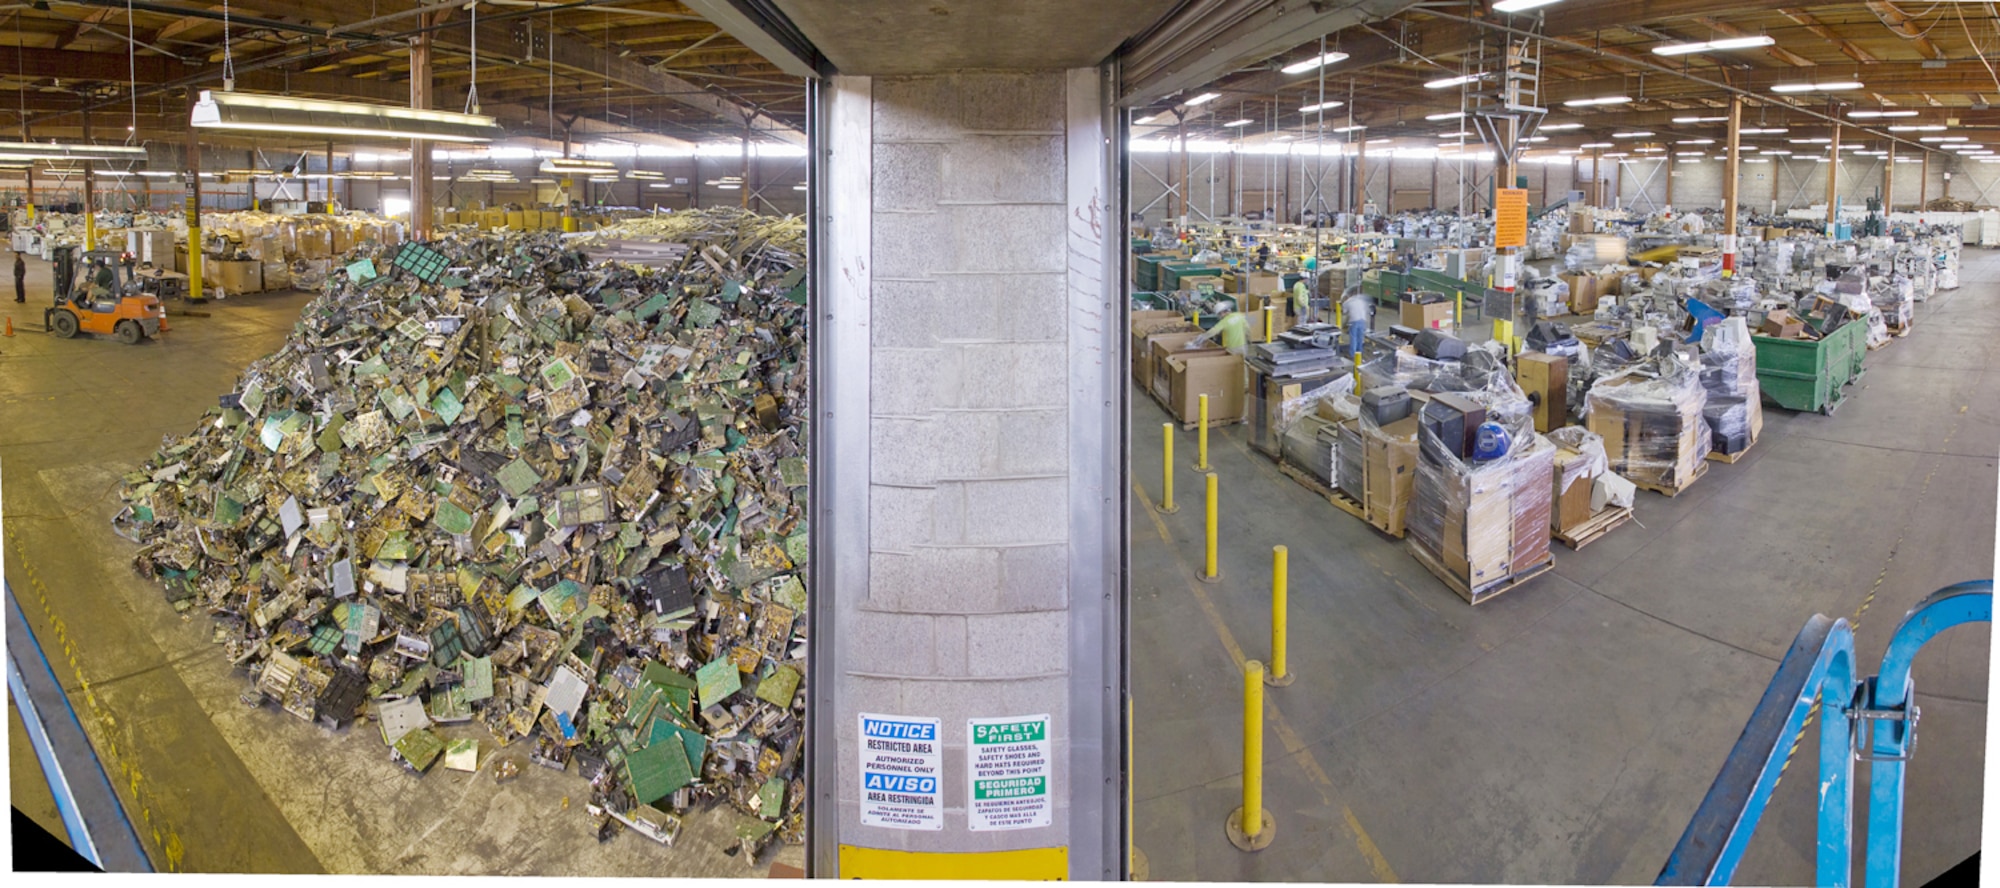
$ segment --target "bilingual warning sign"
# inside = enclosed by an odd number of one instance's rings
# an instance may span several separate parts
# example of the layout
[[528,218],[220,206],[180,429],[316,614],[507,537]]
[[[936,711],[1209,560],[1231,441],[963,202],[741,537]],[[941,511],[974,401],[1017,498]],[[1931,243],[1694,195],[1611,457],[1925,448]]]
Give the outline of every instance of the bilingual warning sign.
[[860,713],[861,822],[865,825],[894,829],[941,831],[942,825],[940,719]]
[[1495,191],[1495,248],[1521,247],[1526,246],[1528,194],[1525,189],[1512,189],[1502,188]]
[[1048,727],[1050,718],[1047,714],[1012,718],[968,720],[968,823],[972,831],[1021,829],[1050,826],[1052,822],[1051,785],[1052,769]]

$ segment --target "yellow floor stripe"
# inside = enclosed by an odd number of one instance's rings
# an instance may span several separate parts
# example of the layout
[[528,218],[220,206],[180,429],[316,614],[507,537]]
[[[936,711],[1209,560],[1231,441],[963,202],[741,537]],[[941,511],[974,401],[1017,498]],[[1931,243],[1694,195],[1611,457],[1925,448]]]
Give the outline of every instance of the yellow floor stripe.
[[[1278,708],[1272,695],[1266,695],[1266,706],[1281,744],[1291,759],[1303,769],[1326,804],[1333,804],[1331,779],[1307,745],[1291,727]],[[1247,658],[1208,592],[1194,577],[1196,569],[1169,546],[1178,567],[1187,578],[1185,585],[1193,594],[1208,621],[1239,671]],[[1344,821],[1353,835],[1357,848],[1380,882],[1400,882],[1392,868],[1352,811],[1343,803],[1340,808]],[[1143,484],[1135,479],[1132,485],[1144,509],[1151,515],[1163,539],[1168,538],[1164,524]]]

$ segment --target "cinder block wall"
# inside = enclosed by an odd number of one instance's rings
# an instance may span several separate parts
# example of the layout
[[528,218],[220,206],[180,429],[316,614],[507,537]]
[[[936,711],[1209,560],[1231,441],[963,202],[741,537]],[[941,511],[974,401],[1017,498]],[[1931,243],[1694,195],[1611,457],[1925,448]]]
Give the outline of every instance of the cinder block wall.
[[[1067,347],[1065,75],[1061,72],[984,72],[873,79],[872,209],[869,568],[868,600],[842,609],[843,710],[941,717],[945,744],[944,834],[881,830],[857,825],[858,772],[850,756],[840,762],[843,841],[925,851],[1001,850],[1057,844],[1068,831],[1069,778],[1069,373]],[[1046,714],[1051,714],[1056,805],[1051,830],[966,833],[966,718]],[[859,749],[853,717],[837,725],[842,749]]]

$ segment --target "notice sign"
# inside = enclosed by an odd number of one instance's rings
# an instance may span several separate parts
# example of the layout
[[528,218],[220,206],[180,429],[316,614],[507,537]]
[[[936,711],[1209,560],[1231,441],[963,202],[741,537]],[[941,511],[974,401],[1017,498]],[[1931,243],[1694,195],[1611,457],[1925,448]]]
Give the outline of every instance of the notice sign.
[[1495,190],[1495,248],[1522,247],[1526,245],[1528,194],[1525,189],[1502,189]]
[[1052,768],[1048,731],[1050,718],[1047,714],[1003,719],[968,719],[968,767],[969,778],[968,819],[972,831],[1021,829],[1050,826],[1052,822],[1051,786]]
[[861,791],[860,808],[863,825],[905,830],[942,830],[940,723],[939,719],[867,714],[859,714]]

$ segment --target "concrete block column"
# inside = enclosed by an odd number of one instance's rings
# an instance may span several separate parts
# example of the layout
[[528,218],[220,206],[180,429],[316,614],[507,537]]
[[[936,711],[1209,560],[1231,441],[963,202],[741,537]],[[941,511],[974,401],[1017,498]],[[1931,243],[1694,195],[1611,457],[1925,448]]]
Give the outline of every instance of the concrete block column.
[[[819,330],[822,378],[815,494],[821,543],[814,595],[824,633],[814,675],[815,861],[819,875],[836,875],[838,845],[931,853],[1065,848],[1072,878],[1118,878],[1123,848],[1117,665],[1122,649],[1117,603],[1118,439],[1116,348],[1105,268],[1120,227],[1106,216],[1107,149],[1099,71],[967,71],[921,76],[833,79],[828,88]],[[997,831],[969,830],[966,720],[1044,714],[1051,716],[1053,822],[1047,827]],[[932,832],[860,825],[858,712],[941,719],[944,828]]]

